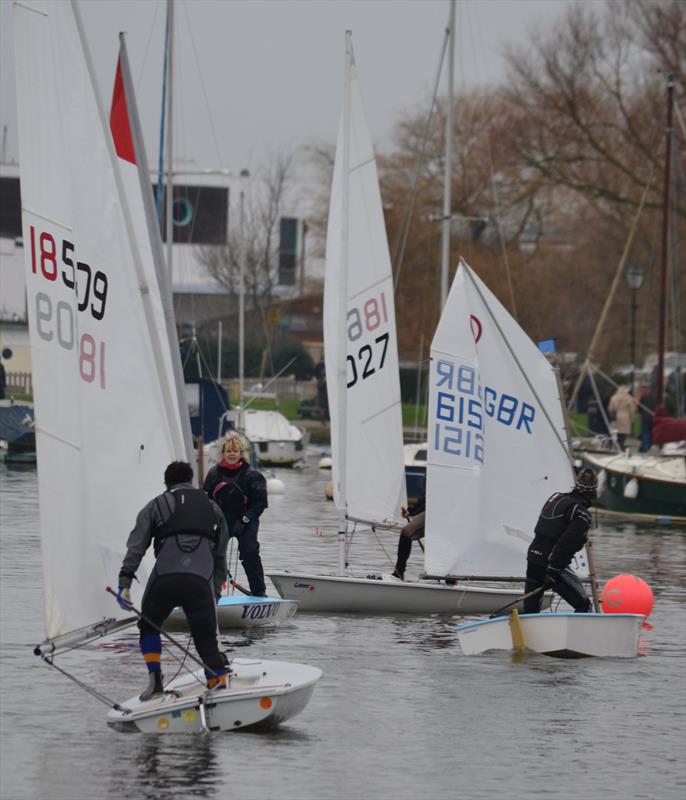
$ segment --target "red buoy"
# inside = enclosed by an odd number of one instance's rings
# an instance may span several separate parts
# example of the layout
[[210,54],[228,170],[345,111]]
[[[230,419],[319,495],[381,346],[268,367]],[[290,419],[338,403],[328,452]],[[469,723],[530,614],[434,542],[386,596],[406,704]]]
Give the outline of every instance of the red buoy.
[[653,593],[649,585],[640,578],[633,575],[623,574],[614,577],[605,584],[600,601],[604,613],[626,613],[641,614],[647,617],[651,613],[654,603]]

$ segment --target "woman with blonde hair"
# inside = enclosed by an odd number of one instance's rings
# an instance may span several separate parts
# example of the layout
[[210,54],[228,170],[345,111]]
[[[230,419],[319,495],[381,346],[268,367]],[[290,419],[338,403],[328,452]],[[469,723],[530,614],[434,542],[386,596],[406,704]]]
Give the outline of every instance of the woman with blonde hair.
[[244,440],[236,431],[230,431],[222,441],[220,459],[217,465],[210,469],[204,482],[203,489],[221,508],[225,517],[230,537],[235,537],[238,542],[238,553],[250,587],[251,595],[261,597],[267,596],[258,540],[259,518],[268,505],[266,482],[263,476],[243,458]]

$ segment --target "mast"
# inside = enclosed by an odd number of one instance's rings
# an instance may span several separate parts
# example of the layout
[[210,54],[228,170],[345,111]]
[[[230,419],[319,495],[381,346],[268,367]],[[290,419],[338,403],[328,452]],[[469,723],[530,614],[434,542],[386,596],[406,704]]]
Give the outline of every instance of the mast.
[[347,340],[348,280],[349,258],[349,204],[351,97],[351,70],[353,59],[351,31],[346,31],[344,104],[343,112],[342,205],[342,247],[341,270],[339,290],[339,318],[342,326],[337,347],[337,378],[338,434],[339,452],[337,456],[339,468],[339,495],[341,507],[339,509],[339,574],[345,574],[345,550],[347,527],[346,473],[347,465],[347,410],[346,403],[347,381]]
[[[160,347],[169,347],[173,374],[173,379],[181,424],[182,443],[175,443],[177,450],[182,450],[188,463],[192,463],[193,450],[190,418],[187,411],[183,371],[180,359],[173,306],[173,291],[171,273],[165,271],[159,227],[149,179],[148,165],[143,136],[136,104],[133,83],[128,59],[125,36],[120,33],[120,51],[123,81],[127,98],[130,102],[130,116],[131,132],[136,152],[140,186],[150,240],[152,256],[159,288],[167,335],[164,342],[159,342],[158,337],[151,332],[151,340],[157,352]],[[152,312],[148,310],[149,293],[144,291],[146,314],[151,331],[155,329]],[[169,419],[173,419],[176,413],[171,407],[172,402],[167,392],[162,390],[163,401],[168,408]],[[157,355],[158,369],[162,368],[162,359]],[[129,212],[127,207],[127,227],[132,228],[128,217]],[[137,268],[140,274],[140,265],[136,263]],[[160,386],[164,386],[164,381],[160,380]],[[121,192],[122,199],[126,196]],[[132,242],[135,237],[131,234]]]
[[244,392],[244,313],[245,303],[244,299],[245,283],[245,229],[244,210],[245,196],[244,189],[241,185],[240,196],[240,242],[239,265],[239,405],[242,410],[243,406]]
[[448,86],[447,98],[445,164],[444,193],[442,223],[442,248],[440,294],[440,308],[443,308],[447,299],[451,232],[451,191],[452,157],[453,109],[454,52],[455,38],[455,0],[450,0]]
[[168,87],[167,96],[167,129],[166,133],[167,147],[166,157],[167,161],[166,204],[165,229],[166,233],[166,260],[170,283],[173,287],[172,253],[173,243],[173,51],[174,29],[174,0],[167,0],[168,20],[168,38],[167,83]]
[[671,165],[671,145],[674,83],[674,75],[669,73],[667,87],[667,114],[666,145],[663,200],[662,238],[659,321],[658,360],[658,371],[656,391],[656,406],[663,404],[664,400],[664,361],[666,330],[666,306],[669,235],[669,212],[671,189],[670,181]]

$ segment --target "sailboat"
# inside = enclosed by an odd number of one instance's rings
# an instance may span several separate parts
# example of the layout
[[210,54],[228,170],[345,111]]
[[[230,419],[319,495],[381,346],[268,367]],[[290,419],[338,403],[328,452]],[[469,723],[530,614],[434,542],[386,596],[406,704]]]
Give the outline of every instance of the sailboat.
[[[364,112],[350,34],[346,37],[346,71],[344,113],[338,139],[329,213],[325,283],[324,324],[326,363],[333,366],[327,372],[332,444],[334,500],[340,518],[338,575],[327,576],[289,572],[268,573],[281,596],[298,599],[299,611],[355,612],[371,614],[398,613],[489,613],[522,595],[518,589],[478,586],[463,582],[451,586],[440,580],[403,582],[385,575],[381,578],[347,575],[346,549],[355,530],[369,527],[399,531],[406,497],[400,392],[392,274],[374,154]],[[433,572],[444,578],[452,565],[432,563]],[[521,575],[526,560],[521,556],[514,574]],[[462,508],[450,523],[450,530],[466,512]],[[439,506],[438,492],[433,491],[436,510]],[[427,527],[427,542],[435,534]],[[468,332],[468,316],[462,320]]]
[[[595,452],[591,449],[580,449],[578,454],[581,461],[595,469],[599,476],[598,505],[603,515],[608,517],[666,524],[686,525],[686,460],[682,447],[679,451],[663,453]],[[672,190],[671,171],[672,143],[676,147],[677,141],[673,127],[674,77],[669,75],[667,85],[667,112],[661,254],[661,296],[659,310],[658,362],[657,366],[656,409],[662,406],[664,400],[665,358],[665,339],[667,324],[667,298],[666,291],[671,240],[676,238],[670,237],[671,207],[670,195]],[[660,444],[682,440],[685,423],[683,419],[673,426],[674,436],[664,435],[653,440]],[[593,346],[601,329],[605,314],[604,310],[593,338],[586,364],[590,365]],[[681,375],[677,358],[675,378],[680,381]],[[680,265],[677,259],[673,259],[673,268],[678,269]],[[672,305],[675,309],[679,307],[679,301],[676,297]],[[680,283],[674,279],[671,283],[676,288]],[[591,372],[591,382],[597,393]]]
[[[125,46],[122,38],[111,116],[108,121],[99,98],[79,10],[75,3],[34,0],[14,5],[14,24],[26,279],[33,366],[46,639],[34,651],[53,667],[58,655],[132,624],[131,614],[120,610],[105,588],[121,566],[125,540],[137,510],[161,490],[164,467],[173,460],[189,460],[192,451],[179,354],[171,314],[171,291],[161,258],[161,247]],[[304,708],[322,671],[312,666],[255,660],[233,662],[230,688],[213,694],[206,691],[203,670],[181,674],[160,697],[143,704],[136,698],[112,706],[106,721],[116,728],[160,733],[223,730],[279,723]],[[151,563],[142,563],[132,595],[137,608]]]
[[[446,306],[432,344],[431,361],[426,554],[427,570],[469,571],[473,576],[502,576],[522,568],[538,512],[549,495],[573,485],[572,460],[557,377],[545,357],[463,260],[458,270]],[[532,651],[568,659],[591,656],[636,657],[643,614],[561,613],[518,614],[516,608],[509,617],[499,616],[455,628],[464,654],[472,655],[494,650]],[[584,549],[575,555],[572,567],[580,578],[589,577],[588,555]],[[472,336],[463,335],[466,319]],[[428,535],[434,528],[439,535]]]

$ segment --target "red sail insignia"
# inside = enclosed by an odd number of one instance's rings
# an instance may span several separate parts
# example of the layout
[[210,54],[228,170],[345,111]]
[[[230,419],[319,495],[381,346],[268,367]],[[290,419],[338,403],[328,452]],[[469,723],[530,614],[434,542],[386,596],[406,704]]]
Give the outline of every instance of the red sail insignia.
[[120,59],[118,59],[111,106],[110,125],[116,152],[119,157],[132,163],[136,164],[135,152],[132,139],[128,112],[121,71]]

